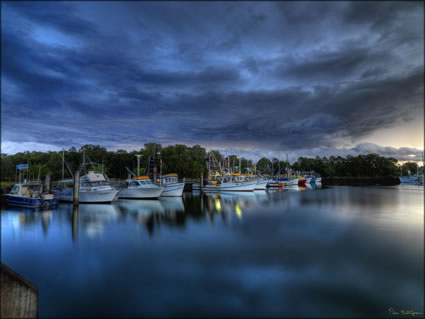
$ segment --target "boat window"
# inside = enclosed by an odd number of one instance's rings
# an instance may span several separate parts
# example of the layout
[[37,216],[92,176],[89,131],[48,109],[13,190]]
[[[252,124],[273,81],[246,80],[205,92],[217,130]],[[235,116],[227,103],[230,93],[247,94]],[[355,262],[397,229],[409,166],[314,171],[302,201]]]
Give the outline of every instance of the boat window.
[[148,184],[152,184],[152,182],[151,181],[147,181],[144,183]]
[[129,184],[130,187],[138,187],[139,185],[140,184],[136,181],[131,181]]
[[26,185],[22,187],[22,192],[26,192],[30,191],[32,192],[36,191],[37,192],[41,192],[41,185]]
[[139,181],[140,185],[145,185],[145,182],[143,181]]
[[80,184],[82,185],[80,186],[86,187],[90,187],[90,184],[86,182],[84,182]]
[[11,192],[11,194],[15,194],[15,195],[19,193],[19,186],[14,186],[14,187]]
[[88,184],[91,186],[108,186],[109,184],[109,182],[107,181],[97,181],[93,182],[89,182]]

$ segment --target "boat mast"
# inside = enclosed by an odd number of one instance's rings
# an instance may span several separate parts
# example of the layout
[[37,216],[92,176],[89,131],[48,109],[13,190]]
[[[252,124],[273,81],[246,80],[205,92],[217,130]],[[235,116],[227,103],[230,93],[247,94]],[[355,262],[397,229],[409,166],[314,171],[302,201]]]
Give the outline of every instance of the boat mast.
[[286,153],[286,171],[288,180],[289,182],[289,173],[288,160],[288,156]]
[[239,155],[239,172],[241,175],[241,158]]
[[280,178],[280,161],[278,158],[278,175]]
[[62,155],[62,182],[64,179],[64,150],[63,148]]

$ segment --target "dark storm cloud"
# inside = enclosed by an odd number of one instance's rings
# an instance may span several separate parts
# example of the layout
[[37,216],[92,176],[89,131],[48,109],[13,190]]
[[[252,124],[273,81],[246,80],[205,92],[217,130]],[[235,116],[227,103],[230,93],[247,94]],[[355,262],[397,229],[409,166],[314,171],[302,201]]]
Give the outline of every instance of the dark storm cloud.
[[68,3],[2,2],[2,79],[3,141],[16,143],[29,142],[52,145],[58,147],[95,143],[114,148],[118,145],[136,147],[145,142],[204,144],[225,147],[265,148],[280,150],[295,150],[321,146],[331,148],[355,142],[379,129],[395,127],[418,116],[423,105],[423,27],[423,3],[286,2],[270,3],[156,3],[72,2]]

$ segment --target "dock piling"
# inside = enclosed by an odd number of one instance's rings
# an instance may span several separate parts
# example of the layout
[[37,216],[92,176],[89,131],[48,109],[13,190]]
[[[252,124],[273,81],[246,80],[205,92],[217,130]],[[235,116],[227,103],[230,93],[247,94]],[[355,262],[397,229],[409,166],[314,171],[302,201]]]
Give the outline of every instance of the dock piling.
[[203,189],[203,185],[204,187],[203,182],[203,174],[201,174],[200,177],[200,190],[202,193]]
[[73,194],[73,205],[75,206],[79,206],[79,197],[80,179],[80,173],[78,169],[74,174]]
[[50,193],[50,187],[51,189],[50,185],[51,187],[50,171],[45,177],[44,186],[44,192],[46,193]]

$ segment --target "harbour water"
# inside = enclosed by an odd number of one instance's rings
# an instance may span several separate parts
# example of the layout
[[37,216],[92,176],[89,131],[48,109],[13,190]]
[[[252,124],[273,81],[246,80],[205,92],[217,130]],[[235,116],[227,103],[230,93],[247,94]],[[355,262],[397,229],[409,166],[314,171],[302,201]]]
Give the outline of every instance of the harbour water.
[[39,317],[138,316],[282,316],[329,317],[334,316],[389,317],[392,311],[410,311],[424,313],[424,188],[419,186],[372,187],[337,187],[319,189],[293,189],[284,191],[205,195],[185,193],[183,198],[170,198],[158,200],[120,200],[110,205],[81,204],[77,210],[68,204],[60,204],[56,210],[33,210],[22,208],[3,208],[1,215],[1,260],[39,288]]

